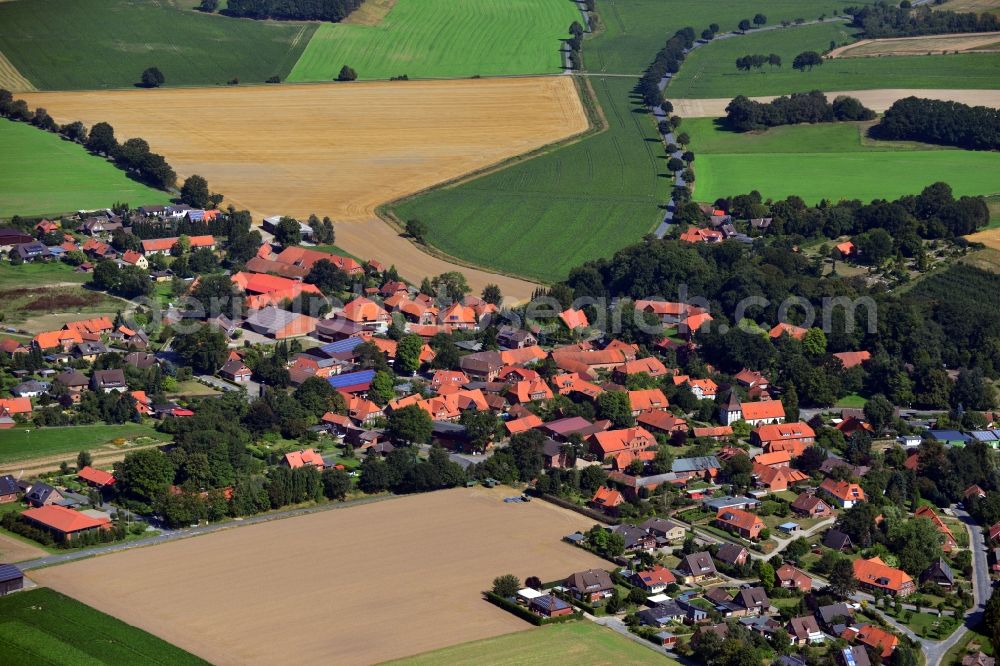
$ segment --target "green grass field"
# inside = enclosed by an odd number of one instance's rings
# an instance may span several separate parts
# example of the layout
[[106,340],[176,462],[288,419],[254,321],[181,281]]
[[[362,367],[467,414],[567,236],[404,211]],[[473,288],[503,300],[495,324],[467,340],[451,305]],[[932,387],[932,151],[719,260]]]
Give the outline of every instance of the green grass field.
[[0,291],[28,286],[32,288],[39,288],[56,283],[69,282],[82,284],[90,279],[90,275],[86,273],[79,273],[72,267],[67,264],[59,262],[47,263],[26,263],[16,267],[4,261],[0,266]]
[[[845,22],[832,22],[777,30],[718,41],[699,48],[690,55],[665,92],[669,98],[729,98],[739,95],[779,95],[818,89],[826,91],[889,88],[934,88],[989,89],[995,87],[1000,66],[1000,54],[990,53],[903,57],[828,59],[811,71],[796,71],[791,66],[795,55],[807,50],[826,51],[832,41],[840,45],[855,41],[852,30]],[[760,71],[743,72],[736,69],[735,60],[743,54],[779,54],[784,62],[780,68],[763,67]]]
[[909,143],[875,142],[864,137],[858,123],[835,123],[777,127],[763,132],[735,133],[722,129],[712,118],[686,119],[681,127],[692,136],[691,148],[695,153],[695,200],[712,201],[718,198],[757,190],[766,198],[783,198],[795,193],[810,204],[821,200],[893,198],[918,192],[931,183],[943,180],[951,185],[956,195],[993,194],[1000,190],[996,175],[1000,169],[1000,153],[946,149]]
[[37,588],[0,598],[0,651],[3,663],[9,666],[35,666],[41,664],[67,664],[85,665],[116,664],[169,665],[206,664],[203,660],[150,634],[48,588]]
[[554,625],[472,642],[396,661],[385,663],[397,666],[431,666],[436,664],[488,666],[516,665],[523,666],[541,666],[554,662],[571,663],[575,666],[598,666],[608,664],[675,664],[679,663],[638,644],[608,629],[587,621]]
[[155,431],[152,427],[138,424],[124,425],[95,425],[43,428],[39,429],[20,426],[5,430],[0,430],[0,464],[60,454],[75,454],[82,450],[94,449],[120,438],[131,440],[138,438],[147,438],[151,441],[169,441],[169,436]]
[[628,98],[635,80],[621,77],[590,78],[610,128],[605,132],[463,184],[431,192],[395,207],[400,219],[420,219],[428,225],[428,242],[448,253],[479,264],[546,281],[563,279],[571,268],[585,260],[608,255],[654,229],[660,216],[658,207],[668,196],[664,153],[651,118]]
[[27,0],[0,3],[0,50],[37,89],[89,89],[133,87],[146,67],[158,66],[165,75],[167,86],[192,85],[220,85],[237,76],[242,83],[261,83],[273,75],[286,76],[299,57],[316,28],[316,24],[255,21],[207,15],[162,2],[142,2],[134,0]]
[[[637,80],[626,77],[589,77],[609,129],[471,181],[428,193],[397,205],[395,211],[401,219],[417,218],[427,223],[429,242],[447,253],[473,263],[545,281],[563,279],[572,267],[594,258],[610,256],[616,250],[634,242],[655,228],[669,193],[664,152],[651,118],[640,111],[630,94]],[[602,29],[583,44],[585,66],[589,71],[640,75],[672,32],[689,25],[700,31],[715,21],[725,30],[734,30],[741,19],[763,11],[772,22],[801,17],[809,20],[833,11],[835,5],[817,0],[779,0],[748,2],[736,0],[670,0],[597,0]]]
[[23,123],[0,119],[0,154],[6,156],[0,162],[0,217],[50,214],[110,206],[119,200],[135,205],[169,203],[169,193],[150,188],[129,178],[109,162],[86,152],[82,146],[64,140],[56,135]]
[[336,77],[342,66],[348,65],[355,69],[361,79],[383,79],[404,74],[410,77],[463,77],[477,75],[542,74],[560,73],[562,66],[561,47],[570,23],[581,18],[572,0],[507,0],[500,4],[494,0],[399,0],[378,26],[324,23],[318,28],[289,75],[289,81],[327,81]]

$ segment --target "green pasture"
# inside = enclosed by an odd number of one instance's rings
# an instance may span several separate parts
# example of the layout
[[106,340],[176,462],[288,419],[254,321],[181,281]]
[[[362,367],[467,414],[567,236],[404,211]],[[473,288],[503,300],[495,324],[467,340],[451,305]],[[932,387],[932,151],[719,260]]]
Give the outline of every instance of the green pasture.
[[36,666],[40,664],[73,664],[98,666],[102,664],[171,665],[202,664],[206,662],[142,630],[132,626],[48,588],[37,588],[0,598],[0,651],[7,666]]
[[822,200],[893,198],[918,192],[932,182],[945,181],[951,185],[956,195],[991,194],[1000,192],[1000,184],[995,175],[1000,169],[1000,153],[956,150],[903,142],[875,142],[864,136],[865,124],[849,123],[785,126],[759,132],[737,133],[726,130],[712,118],[686,119],[681,128],[692,136],[691,148],[695,153],[695,200],[712,201],[718,198],[757,190],[766,198],[782,198],[795,194],[812,204]]
[[[127,177],[124,172],[102,158],[91,155],[81,146],[24,123],[0,119],[0,167],[0,217],[41,215],[112,206],[115,202],[126,202],[134,206],[169,203],[169,193],[148,187]],[[0,3],[0,11],[6,3]]]
[[300,56],[318,24],[237,19],[199,13],[165,2],[144,2],[136,0],[19,0],[0,3],[0,52],[40,90],[67,90],[133,87],[146,67],[156,66],[164,73],[167,86],[196,85],[222,85],[236,77],[242,83],[261,83],[275,74],[284,78]]
[[168,436],[155,431],[152,427],[138,424],[124,425],[96,425],[38,428],[19,426],[0,431],[0,464],[60,454],[66,454],[73,459],[78,451],[96,449],[117,439],[134,440],[138,438],[146,438],[150,443],[158,441],[164,442],[169,440]]
[[[839,46],[855,41],[854,31],[843,21],[829,21],[814,25],[796,26],[713,42],[693,51],[665,92],[668,98],[731,98],[739,95],[754,96],[779,95],[812,90],[834,91],[887,88],[919,88],[990,89],[996,87],[1000,64],[1000,53],[975,53],[922,56],[828,59],[810,71],[797,71],[792,68],[793,57],[804,51],[811,50],[823,53],[834,43]],[[736,70],[735,60],[743,55],[773,53],[782,57],[782,67],[767,67],[747,72]]]
[[384,79],[405,74],[410,77],[466,77],[475,75],[550,74],[560,72],[563,65],[560,50],[572,21],[580,19],[579,9],[571,0],[507,0],[501,4],[493,0],[399,0],[382,21],[376,26],[325,23],[319,26],[289,75],[289,81],[328,81],[335,78],[344,64],[354,68],[361,79]]

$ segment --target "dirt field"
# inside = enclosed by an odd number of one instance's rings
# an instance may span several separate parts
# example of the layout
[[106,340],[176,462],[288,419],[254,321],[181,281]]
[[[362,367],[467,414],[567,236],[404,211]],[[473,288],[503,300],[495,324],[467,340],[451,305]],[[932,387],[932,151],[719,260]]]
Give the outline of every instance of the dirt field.
[[373,26],[378,25],[389,12],[396,3],[397,0],[366,0],[359,8],[354,11],[345,19],[340,23],[347,24],[353,24],[369,26]]
[[1000,227],[987,229],[964,237],[970,242],[976,242],[984,244],[988,248],[996,250],[1000,250]]
[[968,33],[868,40],[863,40],[835,49],[827,55],[831,58],[871,57],[886,56],[906,56],[936,54],[969,51],[993,51],[1000,50],[1000,32],[990,32],[988,33]]
[[46,556],[48,553],[37,547],[18,540],[4,534],[0,534],[0,562],[9,563],[15,563],[38,558]]
[[[877,112],[884,112],[897,100],[910,96],[958,102],[975,106],[987,106],[1000,108],[1000,90],[957,90],[935,89],[881,89],[877,90],[845,91],[825,92],[830,100],[840,95],[846,95],[858,98],[862,103]],[[725,109],[732,98],[708,98],[704,99],[671,99],[676,113],[682,117],[721,117],[725,115]],[[767,102],[774,100],[775,96],[751,97],[756,101]]]
[[35,580],[157,635],[216,664],[293,663],[368,664],[528,628],[528,624],[484,601],[480,594],[498,574],[509,573],[551,580],[578,570],[607,563],[561,541],[562,535],[592,526],[593,520],[537,500],[529,504],[504,504],[501,499],[512,490],[476,488],[441,491],[245,527],[38,570]]
[[931,2],[931,8],[942,10],[960,12],[989,13],[1000,14],[1000,0],[948,0],[941,5],[935,5]]
[[[379,205],[586,130],[585,114],[570,77],[524,78],[242,87],[208,89],[136,90],[65,93],[32,93],[24,96],[31,107],[44,106],[59,123],[80,119],[89,125],[102,120],[112,123],[119,138],[143,136],[155,151],[163,153],[181,177],[198,172],[231,203],[250,210],[258,217],[281,214],[305,217],[312,213],[331,216],[337,223],[337,244],[355,255],[395,264],[403,275],[414,280],[456,268],[451,263],[430,258],[374,217],[374,209]],[[489,274],[465,271],[474,290],[493,280],[508,294],[528,298],[534,285],[520,280],[505,280]]]

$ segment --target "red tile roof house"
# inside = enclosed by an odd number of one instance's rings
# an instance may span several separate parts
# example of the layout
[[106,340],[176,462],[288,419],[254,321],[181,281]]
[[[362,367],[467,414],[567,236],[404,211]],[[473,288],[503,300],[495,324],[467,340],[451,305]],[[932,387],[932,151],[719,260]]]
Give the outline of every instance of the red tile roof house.
[[718,513],[714,522],[720,528],[736,533],[745,539],[755,540],[759,538],[760,533],[766,526],[762,519],[758,516],[752,513],[738,509],[722,509]]
[[621,504],[625,503],[625,499],[621,492],[602,486],[595,493],[589,503],[593,507],[599,509],[610,515],[617,515],[617,509]]
[[606,431],[593,434],[589,440],[590,451],[597,456],[599,460],[604,461],[609,457],[626,450],[639,451],[654,447],[658,444],[655,438],[647,429],[640,427]]
[[863,489],[857,484],[844,481],[836,481],[827,477],[818,488],[826,493],[842,508],[849,509],[859,502],[866,501],[866,498]]
[[792,338],[798,340],[802,340],[807,333],[808,329],[782,322],[780,322],[773,327],[769,332],[769,337],[773,339],[777,339],[786,334]]
[[775,571],[776,577],[779,582],[781,587],[788,589],[793,589],[805,592],[811,591],[812,587],[812,580],[810,576],[804,572],[787,563],[785,563]]
[[886,661],[890,658],[893,652],[898,645],[899,639],[894,635],[878,627],[869,624],[865,624],[858,628],[856,636],[858,641],[865,645],[870,647]]
[[651,569],[635,572],[632,577],[632,581],[636,586],[640,587],[645,591],[652,594],[657,594],[662,592],[670,585],[676,583],[676,578],[670,570],[660,565],[655,565]]
[[21,515],[30,522],[41,528],[51,532],[60,540],[70,540],[83,533],[99,529],[110,529],[111,525],[110,518],[106,517],[102,519],[92,517],[76,511],[59,506],[50,505],[26,510]]
[[313,466],[319,469],[324,469],[325,463],[319,453],[310,448],[303,450],[286,453],[282,461],[288,468],[295,469],[307,466]]
[[91,486],[100,489],[114,485],[116,480],[113,474],[107,472],[102,470],[95,469],[89,466],[85,466],[77,472],[77,478]]
[[753,427],[769,424],[783,423],[785,419],[785,414],[782,402],[775,400],[769,400],[757,402],[739,402],[735,392],[731,392],[726,404],[720,408],[719,418],[723,425],[731,425],[737,421],[743,420]]
[[918,508],[914,514],[914,518],[925,518],[931,520],[938,532],[942,534],[943,538],[942,549],[944,553],[950,553],[958,547],[957,542],[952,532],[938,516],[934,510],[929,506],[925,505]]
[[763,465],[755,464],[753,470],[753,474],[758,484],[772,493],[776,493],[786,490],[790,487],[808,480],[809,476],[798,470],[787,467],[768,467]]
[[596,569],[591,569],[574,573],[565,580],[564,585],[574,597],[584,602],[592,604],[610,597],[614,589],[614,585],[609,574],[605,571]]
[[632,391],[628,391],[628,396],[631,408],[632,415],[636,416],[653,412],[663,412],[667,410],[669,406],[668,401],[662,390],[658,389],[649,389]]
[[788,631],[795,646],[802,647],[811,644],[825,642],[825,636],[819,627],[816,619],[813,615],[808,615],[791,619]]
[[833,511],[831,506],[821,498],[815,496],[807,493],[801,493],[790,506],[793,512],[799,515],[812,518],[819,517],[826,517],[832,515]]
[[685,419],[677,417],[670,413],[665,411],[656,411],[648,413],[637,415],[637,424],[652,432],[661,432],[665,434],[670,435],[675,432],[688,432],[688,425]]
[[914,581],[906,572],[886,565],[879,557],[867,559],[858,559],[853,562],[854,577],[862,588],[869,591],[880,591],[895,596],[904,597],[916,592],[916,587]]
[[[141,241],[142,251],[146,257],[156,254],[169,254],[179,239],[177,236],[170,238],[150,239]],[[206,248],[215,249],[215,240],[213,236],[209,235],[204,235],[200,236],[189,236],[190,249]]]
[[762,447],[765,452],[788,451],[793,458],[802,454],[806,448],[815,442],[815,431],[807,423],[801,422],[793,423],[769,424],[759,427],[751,433],[751,445]]
[[614,374],[615,378],[620,382],[624,382],[629,376],[644,373],[655,379],[669,375],[670,371],[666,367],[660,360],[654,357],[648,357],[646,358],[629,361],[615,369]]
[[570,308],[560,313],[559,318],[562,323],[569,331],[573,331],[577,329],[585,329],[590,325],[585,313],[581,310],[577,310]]

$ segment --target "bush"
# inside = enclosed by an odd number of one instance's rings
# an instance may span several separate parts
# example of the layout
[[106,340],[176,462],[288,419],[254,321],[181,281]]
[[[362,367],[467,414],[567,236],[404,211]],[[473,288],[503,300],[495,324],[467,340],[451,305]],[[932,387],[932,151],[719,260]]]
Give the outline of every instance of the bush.
[[154,88],[162,86],[165,82],[165,78],[162,72],[156,67],[150,67],[142,72],[141,79],[141,86],[148,88]]

